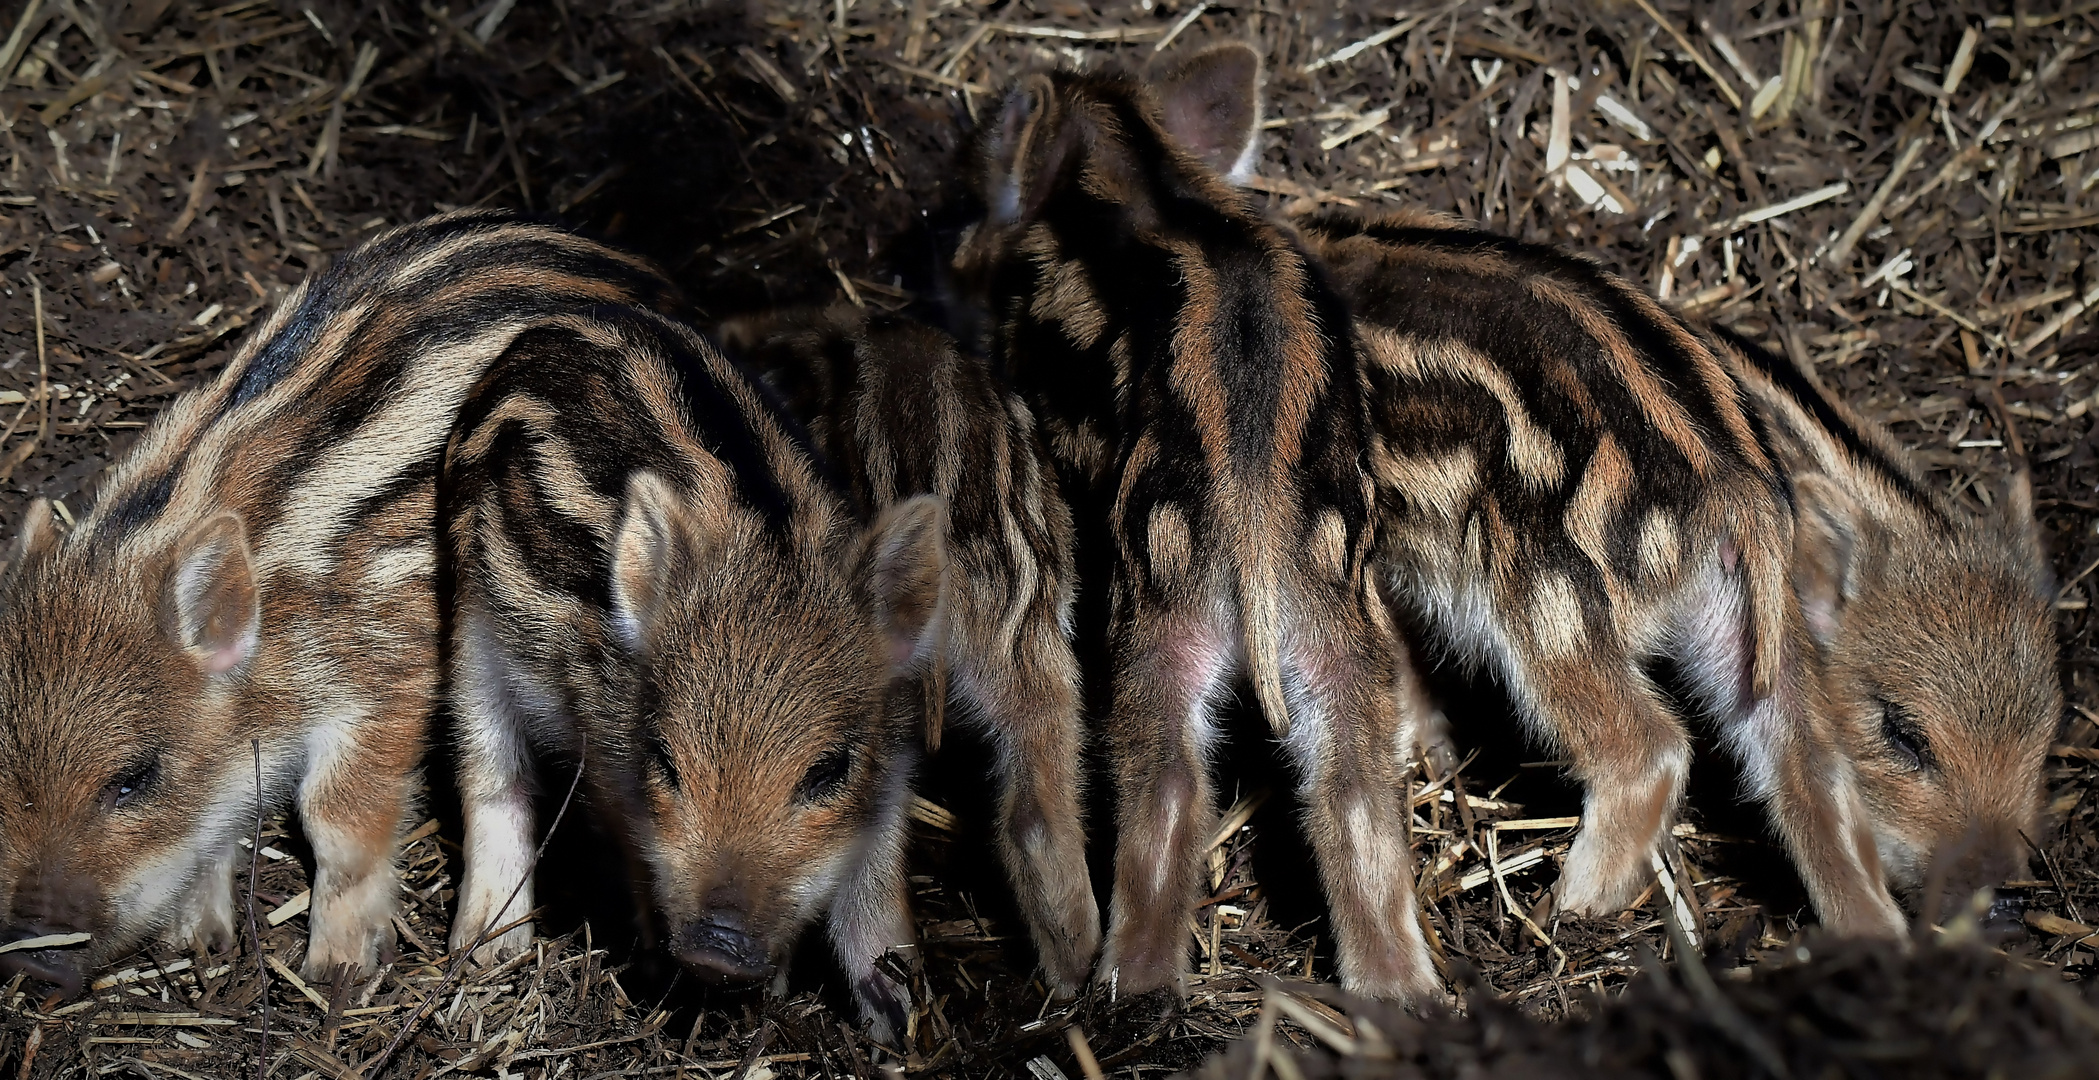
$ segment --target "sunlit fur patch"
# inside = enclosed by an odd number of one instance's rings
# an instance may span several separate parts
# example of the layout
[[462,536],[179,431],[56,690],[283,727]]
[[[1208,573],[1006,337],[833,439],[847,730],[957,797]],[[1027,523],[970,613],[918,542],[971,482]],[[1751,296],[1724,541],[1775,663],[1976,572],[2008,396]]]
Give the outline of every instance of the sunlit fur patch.
[[1479,480],[1479,465],[1470,447],[1460,447],[1439,456],[1401,455],[1380,447],[1370,458],[1378,482],[1415,506],[1446,523],[1459,522],[1477,491]]
[[1540,577],[1532,589],[1530,605],[1530,635],[1538,650],[1540,659],[1556,658],[1572,652],[1584,638],[1582,608],[1569,581],[1564,575],[1548,574]]
[[1673,576],[1681,558],[1680,543],[1674,516],[1660,507],[1652,507],[1641,519],[1637,543],[1641,568],[1651,579],[1664,580]]
[[1177,505],[1163,502],[1154,506],[1148,523],[1147,542],[1151,573],[1163,584],[1182,582],[1190,572],[1193,561],[1190,533],[1186,516]]

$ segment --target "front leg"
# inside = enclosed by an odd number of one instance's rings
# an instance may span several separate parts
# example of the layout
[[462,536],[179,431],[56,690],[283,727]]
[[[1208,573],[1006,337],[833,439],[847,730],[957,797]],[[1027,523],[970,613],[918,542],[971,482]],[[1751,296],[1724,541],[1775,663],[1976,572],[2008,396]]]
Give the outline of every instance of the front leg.
[[453,951],[472,947],[474,963],[488,964],[531,947],[534,930],[528,921],[491,936],[492,932],[523,919],[533,906],[534,814],[530,759],[523,716],[508,686],[502,648],[484,616],[461,614],[452,700],[458,731],[458,786],[464,818],[464,870],[450,936]]
[[1216,736],[1212,707],[1227,674],[1232,644],[1217,626],[1186,611],[1164,613],[1138,601],[1119,614],[1112,638],[1116,659],[1108,737],[1117,791],[1117,842],[1108,938],[1097,977],[1124,995],[1177,986],[1187,963],[1188,914],[1199,897],[1203,846],[1215,824],[1216,810],[1204,752]]
[[298,793],[299,813],[316,858],[310,913],[310,941],[302,972],[307,978],[325,978],[344,963],[355,973],[369,972],[378,965],[381,948],[390,942],[399,889],[396,850],[414,800],[429,698],[403,693],[370,715],[328,723],[307,736],[308,770]]
[[1850,761],[1836,749],[1833,733],[1827,729],[1827,705],[1789,658],[1783,665],[1776,693],[1725,719],[1726,742],[1744,762],[1756,793],[1763,798],[1824,926],[1838,934],[1901,939],[1907,924],[1887,887],[1876,845]]
[[209,953],[231,948],[237,941],[235,883],[236,869],[247,861],[245,849],[235,845],[205,860],[186,894],[177,916],[162,933],[162,940],[179,949]]
[[1099,914],[1086,863],[1081,811],[1082,734],[1076,664],[1069,645],[1053,624],[1034,628],[1033,640],[1023,643],[1018,659],[996,660],[989,656],[973,656],[958,668],[957,684],[983,718],[996,744],[1000,791],[996,831],[998,849],[1052,992],[1068,998],[1082,988],[1100,944]]
[[910,1032],[911,1001],[909,988],[897,982],[878,965],[882,957],[895,950],[916,961],[916,934],[909,907],[904,853],[907,825],[905,812],[912,761],[897,761],[874,819],[868,825],[854,863],[840,885],[829,908],[829,929],[836,957],[848,979],[864,1023],[875,1043],[900,1049]]

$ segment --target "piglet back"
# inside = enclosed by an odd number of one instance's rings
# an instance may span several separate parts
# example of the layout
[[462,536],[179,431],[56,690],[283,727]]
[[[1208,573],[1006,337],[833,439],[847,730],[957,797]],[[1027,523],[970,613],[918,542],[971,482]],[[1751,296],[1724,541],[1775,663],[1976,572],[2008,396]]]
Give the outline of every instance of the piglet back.
[[356,249],[293,291],[212,383],[177,400],[122,463],[72,542],[109,546],[154,543],[191,526],[200,514],[231,509],[246,521],[260,564],[324,571],[367,516],[384,511],[394,495],[428,484],[467,384],[521,329],[555,313],[608,302],[669,308],[675,300],[674,288],[646,263],[571,234],[501,213],[461,212],[402,227]]

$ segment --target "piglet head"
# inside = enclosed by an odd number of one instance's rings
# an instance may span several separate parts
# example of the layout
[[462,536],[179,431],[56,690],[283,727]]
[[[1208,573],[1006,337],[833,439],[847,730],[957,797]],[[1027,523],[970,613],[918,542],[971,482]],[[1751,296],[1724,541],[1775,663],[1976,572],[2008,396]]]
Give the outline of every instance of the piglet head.
[[216,517],[182,535],[172,551],[112,559],[90,537],[61,537],[47,500],[31,506],[0,581],[0,906],[0,943],[88,935],[86,941],[0,953],[0,976],[21,972],[63,991],[77,991],[90,971],[155,932],[181,945],[226,943],[233,931],[227,892],[201,876],[219,864],[235,815],[251,809],[252,782],[227,793],[229,782],[247,777],[249,755],[231,726],[233,696],[243,684],[259,630],[258,592],[241,521],[230,514]]
[[943,597],[945,508],[936,498],[918,498],[895,506],[862,532],[839,518],[794,541],[704,478],[695,490],[678,490],[651,473],[632,480],[613,559],[614,614],[637,662],[628,691],[632,723],[620,756],[636,848],[653,870],[655,895],[675,957],[692,972],[719,981],[750,981],[770,974],[803,928],[866,873],[870,861],[893,860],[915,740],[910,712],[890,702],[892,686],[922,663],[937,631]]
[[1023,77],[1008,89],[994,117],[976,135],[968,155],[969,179],[987,214],[982,241],[1029,225],[1066,185],[1120,186],[1148,173],[1173,177],[1188,187],[1181,191],[1119,191],[1117,196],[1133,201],[1192,197],[1221,202],[1234,201],[1215,180],[1242,183],[1251,177],[1259,155],[1261,57],[1246,44],[1226,42],[1139,78],[1118,74],[1037,73]]
[[[1893,886],[1927,917],[1949,918],[1979,890],[2026,876],[2028,852],[2040,823],[2043,763],[2063,711],[2052,622],[2053,584],[2037,538],[2029,483],[2023,473],[1979,520],[1930,521],[1869,489],[1848,489],[1820,474],[1798,477],[1794,585],[1821,660],[1825,685],[1848,740],[1880,855]],[[2001,921],[2018,913],[2002,901],[1988,913]]]

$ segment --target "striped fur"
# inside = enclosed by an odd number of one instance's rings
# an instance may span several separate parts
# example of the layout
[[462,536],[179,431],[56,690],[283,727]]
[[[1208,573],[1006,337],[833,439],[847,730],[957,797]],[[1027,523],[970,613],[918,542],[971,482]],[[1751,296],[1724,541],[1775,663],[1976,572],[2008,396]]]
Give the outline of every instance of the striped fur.
[[2025,863],[2019,833],[2038,823],[2041,760],[2061,709],[2042,570],[2029,504],[2016,498],[2007,516],[1974,521],[1932,490],[1887,433],[1867,425],[1789,363],[1724,334],[1691,329],[1640,290],[1576,257],[1402,212],[1370,221],[1330,215],[1302,221],[1303,232],[1355,309],[1373,384],[1381,559],[1392,593],[1438,648],[1504,679],[1531,729],[1566,753],[1587,789],[1583,831],[1569,855],[1557,898],[1569,910],[1604,913],[1625,905],[1644,884],[1651,850],[1678,804],[1689,759],[1688,733],[1645,672],[1665,658],[1685,672],[1724,744],[1743,762],[1750,794],[1766,803],[1825,924],[1843,932],[1896,935],[1903,925],[1885,881],[1915,889],[1934,853],[1948,857],[1946,883],[1962,893],[2002,881]]
[[[649,881],[671,953],[702,978],[746,980],[784,972],[786,955],[804,928],[822,914],[862,1010],[884,1042],[905,1032],[907,992],[876,966],[884,952],[913,945],[902,863],[908,783],[916,755],[909,711],[891,700],[892,682],[915,673],[941,623],[944,511],[937,499],[904,500],[864,529],[760,389],[690,330],[638,308],[605,307],[534,329],[497,360],[463,407],[440,487],[455,580],[451,693],[462,744],[460,776],[468,867],[453,944],[465,948],[531,910],[530,887],[510,898],[531,853],[533,751],[580,767],[589,799]],[[529,924],[480,945],[484,959],[530,945]]]
[[[1080,510],[1108,523],[1112,712],[1107,732],[1119,800],[1116,884],[1100,977],[1129,993],[1175,984],[1186,963],[1186,921],[1216,808],[1207,762],[1221,735],[1213,714],[1243,672],[1301,776],[1307,826],[1333,913],[1343,985],[1362,992],[1405,999],[1436,993],[1437,983],[1414,915],[1403,797],[1404,697],[1413,691],[1368,565],[1372,538],[1362,376],[1345,309],[1294,243],[1216,172],[1244,161],[1259,112],[1247,104],[1259,62],[1243,45],[1205,51],[1149,87],[1125,76],[1060,73],[1027,78],[1011,90],[977,146],[978,188],[991,212],[958,251],[954,267],[991,314],[993,356],[1040,416],[1048,445]],[[1177,148],[1163,124],[1202,126],[1208,161]]]
[[948,336],[918,324],[844,310],[779,313],[722,327],[723,342],[774,387],[870,513],[923,493],[942,496],[949,510],[946,639],[925,688],[929,746],[937,751],[942,712],[949,693],[966,706],[962,717],[992,738],[1001,788],[997,832],[998,849],[1053,989],[1071,994],[1083,987],[1099,944],[1098,913],[1088,879],[1080,811],[1082,742],[1078,665],[1069,639],[1074,578],[1072,520],[1026,404],[992,378],[983,360],[962,355]]
[[67,987],[150,935],[182,947],[230,944],[234,933],[233,871],[256,812],[295,803],[317,860],[305,972],[372,968],[391,947],[396,838],[409,811],[437,682],[434,477],[457,406],[489,360],[529,324],[598,303],[667,303],[669,286],[645,266],[573,236],[499,215],[469,213],[432,219],[376,237],[291,293],[211,384],[175,401],[116,468],[91,514],[61,536],[45,502],[31,507],[0,597],[0,905],[10,938],[77,929],[95,935],[84,950],[9,954],[0,962]]

